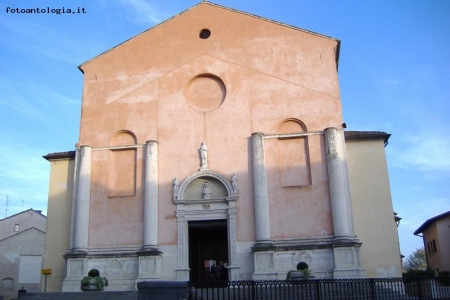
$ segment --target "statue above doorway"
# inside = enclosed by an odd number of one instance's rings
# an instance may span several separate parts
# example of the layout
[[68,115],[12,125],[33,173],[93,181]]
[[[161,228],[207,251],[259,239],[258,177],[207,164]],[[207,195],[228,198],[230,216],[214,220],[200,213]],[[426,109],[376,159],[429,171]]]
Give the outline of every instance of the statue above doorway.
[[173,200],[175,204],[179,204],[183,203],[188,204],[192,204],[206,201],[211,202],[236,201],[238,197],[237,177],[234,172],[230,180],[228,180],[220,174],[210,170],[204,170],[202,171],[196,171],[186,178],[181,183],[177,176],[172,180],[173,190]]
[[200,159],[200,171],[204,170],[208,170],[208,148],[205,142],[206,141],[203,141],[199,149]]

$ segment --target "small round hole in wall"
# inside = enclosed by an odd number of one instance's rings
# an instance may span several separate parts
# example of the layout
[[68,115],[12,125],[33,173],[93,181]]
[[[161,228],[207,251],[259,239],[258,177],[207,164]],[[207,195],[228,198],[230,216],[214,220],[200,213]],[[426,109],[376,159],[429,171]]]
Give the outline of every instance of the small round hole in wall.
[[200,32],[199,37],[202,39],[206,39],[210,37],[211,33],[212,32],[208,29],[202,29]]

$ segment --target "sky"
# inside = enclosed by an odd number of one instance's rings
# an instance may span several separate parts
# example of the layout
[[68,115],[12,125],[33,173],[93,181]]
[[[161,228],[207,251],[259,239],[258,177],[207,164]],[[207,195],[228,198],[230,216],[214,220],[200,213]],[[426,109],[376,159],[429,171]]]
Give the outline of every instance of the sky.
[[[450,10],[450,0],[383,0],[371,1],[349,0],[277,0],[217,0],[215,3],[332,37],[341,40],[339,68],[339,79],[344,118],[348,130],[369,130],[382,131],[392,134],[386,151],[393,204],[393,208],[402,219],[398,228],[401,252],[405,257],[423,245],[421,238],[413,235],[414,231],[429,218],[450,210],[450,139],[448,135],[450,127]],[[50,165],[42,156],[50,153],[74,150],[78,140],[83,76],[76,66],[200,2],[191,0],[154,1],[150,0],[20,0],[0,0],[0,121],[0,219],[30,208],[46,211]],[[74,13],[14,13],[15,9],[37,8],[44,9],[71,9]]]

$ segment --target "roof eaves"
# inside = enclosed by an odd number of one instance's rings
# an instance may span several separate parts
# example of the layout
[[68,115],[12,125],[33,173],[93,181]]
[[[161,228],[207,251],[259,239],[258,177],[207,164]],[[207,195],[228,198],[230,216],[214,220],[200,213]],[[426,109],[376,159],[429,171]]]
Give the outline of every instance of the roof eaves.
[[444,213],[431,218],[426,221],[412,234],[417,235],[423,232],[427,227],[437,220],[447,216],[450,215],[450,211]]
[[344,133],[346,141],[347,140],[370,140],[383,139],[384,141],[385,146],[387,146],[389,138],[392,135],[385,132],[377,131],[345,131]]
[[35,213],[45,218],[48,218],[44,215],[43,215],[41,210],[36,210],[31,208],[26,210],[25,210],[21,212],[15,214],[4,218],[2,219],[0,219],[0,222],[14,217],[27,212],[31,212],[30,211]]
[[24,233],[34,229],[43,233],[46,234],[46,232],[41,229],[38,228],[34,226],[32,226],[18,232],[16,232],[13,234],[5,237],[1,239],[0,240],[0,241],[4,241],[8,239],[13,238]]
[[42,157],[49,161],[61,159],[70,159],[75,157],[75,151],[67,151],[65,152],[60,152],[50,153]]

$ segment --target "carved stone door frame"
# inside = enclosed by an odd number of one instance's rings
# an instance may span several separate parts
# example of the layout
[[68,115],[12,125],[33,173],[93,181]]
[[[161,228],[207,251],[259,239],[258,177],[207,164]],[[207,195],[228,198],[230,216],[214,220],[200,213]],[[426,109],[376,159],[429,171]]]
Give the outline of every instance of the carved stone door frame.
[[[174,195],[174,201],[177,206],[176,215],[177,219],[178,243],[176,277],[177,281],[189,281],[189,248],[188,221],[227,220],[228,252],[228,268],[229,280],[235,280],[239,271],[239,266],[237,262],[236,216],[237,212],[235,204],[238,197],[237,191],[228,180],[218,173],[208,170],[200,170],[187,177],[181,184]],[[199,179],[212,182],[217,185],[223,185],[220,188],[222,194],[211,194],[212,198],[202,199],[197,199],[203,197],[199,197],[192,199],[186,199],[185,196],[190,187],[196,182],[198,187]]]

